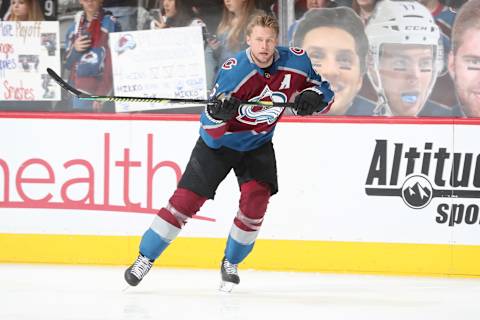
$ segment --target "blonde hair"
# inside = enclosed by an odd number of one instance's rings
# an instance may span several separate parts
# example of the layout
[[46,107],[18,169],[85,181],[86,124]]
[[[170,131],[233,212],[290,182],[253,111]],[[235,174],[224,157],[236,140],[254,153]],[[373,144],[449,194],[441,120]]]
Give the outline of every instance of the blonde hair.
[[13,6],[14,4],[12,0],[9,11],[9,15],[7,19],[9,21],[41,21],[45,20],[44,17],[42,10],[39,3],[39,0],[23,0],[27,5],[28,7],[28,11],[27,16],[25,19],[21,19],[13,14]]
[[452,50],[455,55],[459,47],[463,44],[464,39],[464,33],[469,29],[476,29],[480,33],[480,0],[470,0],[463,4],[457,13],[453,27],[452,34]]
[[232,51],[236,51],[240,49],[240,45],[244,40],[244,36],[243,34],[248,23],[250,19],[253,15],[257,15],[261,12],[264,12],[256,9],[255,4],[255,0],[245,0],[245,4],[242,13],[238,16],[238,21],[234,26],[232,22],[235,17],[234,13],[230,12],[224,4],[222,18],[217,29],[218,34],[227,33],[227,44],[228,48]]
[[254,16],[250,21],[246,29],[246,35],[251,35],[252,31],[255,26],[266,27],[264,28],[269,28],[275,31],[275,33],[278,37],[279,31],[279,25],[277,19],[269,15],[257,15],[259,16]]

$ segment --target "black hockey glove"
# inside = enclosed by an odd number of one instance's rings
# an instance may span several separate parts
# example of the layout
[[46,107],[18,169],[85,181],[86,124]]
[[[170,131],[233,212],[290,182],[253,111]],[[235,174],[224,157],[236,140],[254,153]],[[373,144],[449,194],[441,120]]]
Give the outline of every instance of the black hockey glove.
[[330,87],[328,82],[323,81],[320,86],[313,87],[305,89],[298,94],[294,101],[294,109],[296,110],[296,114],[302,116],[311,115],[315,113],[322,112],[333,103],[334,94]]
[[233,118],[237,113],[240,106],[240,100],[232,96],[228,96],[222,100],[218,99],[214,99],[210,100],[207,104],[206,111],[210,117],[216,120],[227,121]]

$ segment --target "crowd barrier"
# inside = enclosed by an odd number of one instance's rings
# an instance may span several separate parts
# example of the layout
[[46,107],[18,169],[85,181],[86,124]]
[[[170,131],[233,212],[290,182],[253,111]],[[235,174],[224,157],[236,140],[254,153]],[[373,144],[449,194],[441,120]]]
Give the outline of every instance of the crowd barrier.
[[[297,271],[470,276],[480,276],[480,208],[480,151],[476,138],[480,133],[480,121],[469,119],[432,119],[341,117],[284,117],[279,123],[273,140],[278,161],[279,193],[272,198],[255,249],[242,268]],[[0,118],[0,256],[0,262],[99,264],[127,265],[136,257],[140,237],[150,224],[156,211],[166,204],[185,166],[198,135],[198,115],[76,114],[1,113]],[[239,191],[234,175],[230,174],[220,187],[214,201],[208,201],[156,264],[169,267],[218,268],[227,235],[238,206]]]

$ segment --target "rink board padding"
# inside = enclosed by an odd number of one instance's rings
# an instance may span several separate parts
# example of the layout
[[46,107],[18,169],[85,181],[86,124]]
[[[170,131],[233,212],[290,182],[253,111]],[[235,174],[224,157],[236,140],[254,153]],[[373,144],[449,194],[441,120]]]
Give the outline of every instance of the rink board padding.
[[[272,240],[258,240],[252,253],[242,265],[243,269],[312,272],[342,272],[387,274],[478,276],[480,265],[480,246],[373,243]],[[140,237],[66,235],[0,234],[0,261],[12,263],[47,263],[70,264],[127,265],[135,259]],[[213,269],[218,268],[225,244],[225,239],[197,238],[177,238],[155,264],[161,267],[200,268]]]
[[[254,250],[241,268],[322,272],[346,272],[398,274],[480,276],[480,143],[480,119],[430,119],[366,117],[283,117],[277,127],[273,141],[278,163],[279,193],[272,197]],[[156,212],[165,205],[175,189],[198,137],[198,115],[0,113],[0,184],[0,262],[18,262],[128,265],[136,257],[141,236],[150,225]],[[238,208],[239,190],[235,176],[231,173],[220,186],[213,201],[208,201],[181,232],[180,236],[158,261],[159,265],[169,267],[217,268],[222,257],[226,239]]]

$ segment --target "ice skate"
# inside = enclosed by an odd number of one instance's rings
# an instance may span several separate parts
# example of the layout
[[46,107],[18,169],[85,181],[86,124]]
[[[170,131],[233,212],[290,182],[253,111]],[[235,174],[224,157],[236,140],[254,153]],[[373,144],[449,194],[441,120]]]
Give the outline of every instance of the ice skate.
[[137,258],[135,262],[128,268],[125,270],[124,277],[127,283],[131,286],[137,286],[140,281],[144,278],[151,268],[153,264],[148,258],[140,254]]
[[237,264],[234,264],[230,263],[225,257],[222,259],[221,266],[221,275],[222,279],[219,290],[223,292],[231,292],[234,287],[240,283],[240,279],[238,275],[238,269]]

